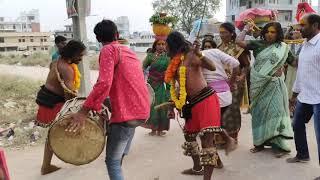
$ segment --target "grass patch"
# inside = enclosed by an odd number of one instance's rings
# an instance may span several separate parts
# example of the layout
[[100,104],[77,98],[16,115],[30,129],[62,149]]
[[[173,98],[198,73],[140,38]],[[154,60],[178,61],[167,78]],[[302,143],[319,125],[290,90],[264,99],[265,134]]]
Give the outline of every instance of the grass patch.
[[3,64],[13,65],[17,64],[25,66],[35,66],[40,65],[38,66],[46,67],[50,64],[51,60],[51,57],[47,54],[45,54],[40,52],[36,52],[31,55],[27,57],[25,57],[22,55],[15,54],[3,55],[0,56],[0,63]]
[[30,144],[30,137],[33,132],[38,131],[41,137],[37,142],[42,142],[45,138],[45,129],[39,128],[37,127],[29,129],[25,127],[29,127],[29,123],[35,119],[37,109],[37,105],[35,102],[36,94],[40,88],[40,87],[43,82],[39,81],[32,80],[22,77],[7,75],[0,75],[0,80],[1,84],[0,89],[0,127],[4,128],[9,126],[12,123],[16,125],[15,130],[14,128],[15,134],[13,141],[8,141],[7,138],[2,137],[2,142],[4,142],[4,146],[21,147],[27,144]]

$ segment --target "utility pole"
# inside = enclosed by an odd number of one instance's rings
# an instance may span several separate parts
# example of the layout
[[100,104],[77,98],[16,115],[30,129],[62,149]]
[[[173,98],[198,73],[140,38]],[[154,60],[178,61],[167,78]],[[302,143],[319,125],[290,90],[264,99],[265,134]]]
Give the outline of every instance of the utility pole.
[[[75,8],[77,12],[78,16],[74,16],[72,17],[73,29],[74,39],[77,40],[82,41],[87,47],[87,40],[86,23],[86,19],[85,21],[86,15],[86,4],[87,6],[86,0],[76,0],[75,4]],[[81,79],[81,85],[79,93],[80,96],[85,97],[88,95],[91,89],[90,79],[90,75],[89,62],[85,60],[86,58],[84,57],[84,60],[80,62],[78,66],[82,76]]]

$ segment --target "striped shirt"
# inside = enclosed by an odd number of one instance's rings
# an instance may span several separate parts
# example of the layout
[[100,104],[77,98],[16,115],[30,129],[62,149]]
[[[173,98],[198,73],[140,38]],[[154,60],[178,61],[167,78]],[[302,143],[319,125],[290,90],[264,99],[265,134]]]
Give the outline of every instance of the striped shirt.
[[314,37],[310,40],[304,44],[299,55],[299,60],[298,64],[297,77],[293,88],[293,92],[299,93],[298,100],[303,103],[310,104],[320,104],[320,33]]

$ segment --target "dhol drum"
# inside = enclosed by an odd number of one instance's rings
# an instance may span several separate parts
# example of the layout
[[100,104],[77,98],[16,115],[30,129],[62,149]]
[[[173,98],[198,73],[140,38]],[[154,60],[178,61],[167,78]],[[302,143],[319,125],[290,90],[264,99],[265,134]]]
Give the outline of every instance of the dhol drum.
[[85,100],[85,98],[80,98],[78,97],[73,99],[66,102],[57,116],[55,120],[50,127],[48,134],[48,138],[49,144],[53,151],[56,156],[63,161],[75,165],[82,165],[87,164],[95,160],[102,152],[105,146],[105,141],[104,122],[99,116],[94,113],[90,112],[85,122],[84,129],[83,129],[76,133],[70,132],[65,131],[71,119],[70,115],[79,111]]

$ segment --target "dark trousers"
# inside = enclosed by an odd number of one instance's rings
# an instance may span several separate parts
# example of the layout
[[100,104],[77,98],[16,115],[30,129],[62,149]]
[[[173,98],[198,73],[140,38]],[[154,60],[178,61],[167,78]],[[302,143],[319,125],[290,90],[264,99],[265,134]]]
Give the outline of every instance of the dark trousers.
[[312,116],[314,116],[314,126],[316,137],[318,148],[318,152],[319,164],[320,162],[320,104],[313,105],[307,104],[302,103],[298,101],[296,105],[296,108],[294,114],[293,126],[294,132],[294,137],[296,148],[297,153],[296,157],[301,159],[310,158],[309,153],[307,140],[306,135],[306,126],[305,124],[309,122]]

